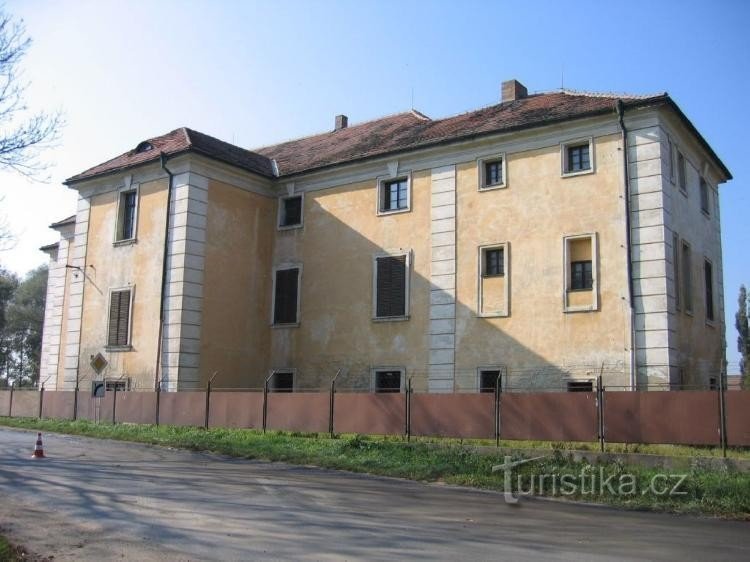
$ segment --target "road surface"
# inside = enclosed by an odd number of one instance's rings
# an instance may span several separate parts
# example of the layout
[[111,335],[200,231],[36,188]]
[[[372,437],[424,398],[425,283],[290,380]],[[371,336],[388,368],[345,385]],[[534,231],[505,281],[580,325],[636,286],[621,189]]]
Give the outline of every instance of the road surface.
[[53,555],[55,560],[406,560],[663,560],[750,560],[750,523],[632,512],[547,501],[525,501],[519,506],[506,506],[500,494],[276,463],[231,459],[213,455],[135,444],[49,434],[43,436],[47,459],[31,461],[35,433],[0,428],[0,526],[3,532],[40,555]]

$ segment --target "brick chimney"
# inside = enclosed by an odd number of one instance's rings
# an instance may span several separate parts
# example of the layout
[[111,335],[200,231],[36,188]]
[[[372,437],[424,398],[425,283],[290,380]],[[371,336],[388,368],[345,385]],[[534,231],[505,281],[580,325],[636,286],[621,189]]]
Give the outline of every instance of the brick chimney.
[[501,100],[503,103],[517,100],[525,98],[528,95],[527,88],[516,79],[502,82],[501,93]]
[[335,129],[333,130],[340,130],[346,128],[348,125],[348,118],[347,116],[342,114],[343,115],[337,115],[335,118]]

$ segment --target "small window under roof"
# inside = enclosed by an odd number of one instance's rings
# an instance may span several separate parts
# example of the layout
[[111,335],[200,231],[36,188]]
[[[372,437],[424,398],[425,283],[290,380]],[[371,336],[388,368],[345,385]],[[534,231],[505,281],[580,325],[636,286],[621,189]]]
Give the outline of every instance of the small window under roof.
[[146,141],[141,141],[137,146],[135,150],[136,153],[140,153],[148,151],[153,149],[153,145],[150,142]]

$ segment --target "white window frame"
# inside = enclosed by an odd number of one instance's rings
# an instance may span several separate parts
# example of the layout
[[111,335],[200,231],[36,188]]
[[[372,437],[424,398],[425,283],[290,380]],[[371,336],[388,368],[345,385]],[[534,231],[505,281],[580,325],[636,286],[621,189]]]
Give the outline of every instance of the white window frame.
[[[477,160],[478,176],[478,192],[489,191],[500,189],[504,189],[508,187],[507,166],[506,154],[504,152],[481,158]],[[492,185],[486,185],[486,164],[494,163],[498,161],[501,161],[502,175],[503,183]]]
[[506,383],[506,374],[505,367],[500,365],[485,365],[483,366],[478,366],[476,369],[476,379],[475,390],[477,393],[481,393],[481,373],[484,371],[500,371],[500,389],[501,393]]
[[[589,136],[565,141],[560,143],[561,177],[573,177],[595,173],[596,167],[594,144],[593,137]],[[589,148],[590,167],[588,170],[574,171],[567,170],[568,162],[567,152],[570,147],[584,144],[588,142]]]
[[[703,255],[704,261],[702,271],[704,303],[704,312],[705,320],[707,325],[713,327],[716,325],[717,311],[717,304],[715,296],[716,292],[716,276],[714,270],[714,263],[707,257]],[[708,319],[708,304],[705,298],[707,293],[705,269],[707,263],[711,268],[711,274],[712,292],[711,296],[712,300],[713,315],[713,319]]]
[[[382,176],[377,178],[376,201],[376,212],[377,216],[385,216],[410,212],[412,204],[412,175],[410,171],[392,176]],[[381,210],[381,203],[383,200],[382,194],[385,184],[394,182],[405,179],[407,183],[407,204],[406,208],[393,210]]]
[[[128,286],[113,287],[109,288],[107,303],[107,314],[105,328],[105,350],[112,352],[132,351],[133,313],[133,307],[135,291],[135,285],[126,285]],[[127,333],[128,338],[126,345],[109,345],[109,332],[111,305],[112,293],[117,292],[126,291],[130,291],[130,295],[128,309],[128,328]]]
[[[510,314],[510,303],[509,299],[510,293],[510,243],[508,241],[478,246],[477,290],[477,316],[482,318],[503,317],[508,317]],[[485,312],[483,308],[483,288],[484,268],[485,262],[484,257],[485,251],[495,249],[503,249],[503,256],[504,260],[503,265],[503,277],[505,280],[504,311]]]
[[[410,320],[410,291],[412,271],[412,249],[397,249],[395,250],[388,250],[374,254],[372,258],[372,320],[377,322],[400,321]],[[378,258],[391,257],[399,257],[405,256],[406,277],[405,288],[405,314],[400,316],[377,317],[377,277],[378,271],[377,262]]]
[[676,178],[675,169],[676,165],[674,155],[674,145],[670,136],[667,134],[667,149],[669,152],[668,156],[669,168],[669,175],[668,179],[674,186],[676,182]]
[[[272,268],[272,296],[270,316],[270,324],[273,329],[295,328],[300,326],[301,318],[301,296],[303,267],[301,263],[282,263]],[[287,270],[294,269],[298,269],[297,288],[297,301],[296,322],[292,323],[275,323],[275,304],[276,292],[277,272]]]
[[[589,312],[598,311],[599,305],[599,288],[598,245],[598,237],[596,232],[581,234],[569,235],[563,236],[563,268],[564,272],[563,281],[563,308],[565,313],[578,312]],[[588,305],[578,306],[569,306],[567,296],[570,291],[572,281],[571,277],[569,253],[569,242],[582,239],[591,239],[592,267],[592,303]]]
[[[305,201],[304,192],[287,195],[283,195],[278,198],[277,223],[277,230],[281,231],[297,229],[303,228],[304,224],[304,207]],[[282,218],[284,214],[284,201],[297,197],[301,197],[301,205],[300,220],[299,224],[282,226]]]
[[[117,190],[116,219],[113,240],[113,245],[118,246],[133,244],[137,241],[138,231],[138,222],[140,206],[140,184],[134,183],[129,186],[123,186]],[[133,221],[133,236],[129,238],[118,238],[123,225],[124,215],[124,208],[123,203],[124,195],[130,192],[135,192],[136,196],[136,203]]]
[[376,375],[378,372],[389,371],[396,371],[400,372],[400,388],[399,392],[404,393],[406,382],[406,368],[402,366],[376,366],[370,368],[370,391],[376,394]]
[[[272,376],[278,373],[292,373],[292,392],[297,392],[298,385],[297,368],[274,368],[269,371],[269,382],[273,380]],[[275,390],[269,385],[269,392],[275,392]]]

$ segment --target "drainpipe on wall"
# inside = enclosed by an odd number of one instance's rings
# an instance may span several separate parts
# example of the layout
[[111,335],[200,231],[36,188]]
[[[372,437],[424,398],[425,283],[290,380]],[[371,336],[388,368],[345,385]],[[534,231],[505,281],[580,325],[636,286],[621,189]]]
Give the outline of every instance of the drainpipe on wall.
[[173,173],[166,167],[167,157],[162,151],[160,154],[160,163],[161,167],[167,175],[168,179],[168,185],[166,214],[164,236],[164,245],[161,286],[159,316],[159,323],[155,373],[155,390],[159,388],[160,382],[161,361],[162,349],[162,341],[164,321],[164,314],[168,258],[169,240],[169,226],[171,210],[171,197],[173,186]]
[[636,390],[636,375],[637,371],[636,356],[636,336],[634,298],[634,289],[632,265],[632,253],[630,200],[629,172],[627,130],[624,123],[625,106],[622,100],[618,99],[616,103],[616,107],[619,125],[622,132],[623,160],[624,172],[624,191],[626,215],[626,242],[627,264],[628,288],[628,298],[630,313],[631,328],[630,333],[631,342],[630,347],[630,390]]

